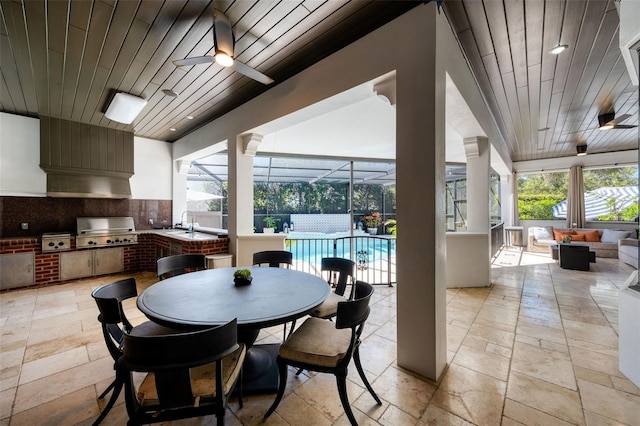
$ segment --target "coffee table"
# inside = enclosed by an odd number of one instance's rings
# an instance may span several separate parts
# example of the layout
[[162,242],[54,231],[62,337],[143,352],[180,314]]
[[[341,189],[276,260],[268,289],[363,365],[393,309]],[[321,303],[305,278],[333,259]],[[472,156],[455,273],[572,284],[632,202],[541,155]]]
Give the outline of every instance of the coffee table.
[[[580,246],[584,246],[589,247],[585,244],[573,243],[556,243],[549,246],[552,259],[559,263],[559,246],[562,245]],[[588,263],[596,263],[596,254],[594,250],[589,249],[589,251],[584,253],[588,256]],[[564,269],[574,269],[572,268],[564,268],[561,263],[560,267]]]

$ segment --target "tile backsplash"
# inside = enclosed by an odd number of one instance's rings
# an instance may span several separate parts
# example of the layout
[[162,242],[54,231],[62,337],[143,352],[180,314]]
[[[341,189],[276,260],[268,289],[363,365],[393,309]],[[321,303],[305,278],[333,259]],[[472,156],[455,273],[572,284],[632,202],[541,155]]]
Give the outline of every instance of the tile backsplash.
[[[154,227],[171,226],[172,218],[172,200],[108,199],[66,198],[34,197],[5,197],[0,197],[0,237],[16,237],[39,236],[46,232],[65,232],[76,233],[76,217],[105,217],[130,216],[134,218],[136,230],[150,229]],[[21,223],[28,223],[28,229],[22,229]],[[153,226],[148,222],[153,219]]]

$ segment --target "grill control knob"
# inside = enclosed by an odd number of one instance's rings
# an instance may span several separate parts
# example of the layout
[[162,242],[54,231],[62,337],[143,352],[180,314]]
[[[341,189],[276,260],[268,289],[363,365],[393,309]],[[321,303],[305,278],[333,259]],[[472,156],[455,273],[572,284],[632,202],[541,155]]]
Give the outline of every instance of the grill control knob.
[[107,240],[106,241],[107,244],[111,244],[112,242],[113,241],[109,239]]
[[63,246],[64,244],[63,240],[62,242],[61,240],[58,244],[59,246]]
[[53,247],[55,244],[53,242],[49,242],[48,245],[49,247]]

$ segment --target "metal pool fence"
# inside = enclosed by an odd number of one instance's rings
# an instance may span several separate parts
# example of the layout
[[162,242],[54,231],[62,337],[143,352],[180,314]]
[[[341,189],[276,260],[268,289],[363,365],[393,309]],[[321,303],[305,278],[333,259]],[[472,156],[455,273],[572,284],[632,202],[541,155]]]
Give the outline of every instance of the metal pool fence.
[[293,254],[293,269],[314,274],[319,276],[322,257],[339,257],[352,260],[356,263],[356,280],[361,280],[373,284],[392,286],[396,281],[396,264],[395,260],[396,244],[396,239],[384,236],[355,236],[351,237],[325,238],[287,238],[285,248]]

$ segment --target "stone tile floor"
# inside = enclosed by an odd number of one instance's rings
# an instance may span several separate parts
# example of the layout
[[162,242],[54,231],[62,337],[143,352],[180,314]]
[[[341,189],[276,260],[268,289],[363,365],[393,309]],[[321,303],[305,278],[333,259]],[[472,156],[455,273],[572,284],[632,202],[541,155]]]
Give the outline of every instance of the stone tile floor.
[[[618,371],[617,292],[633,269],[615,259],[598,259],[589,272],[561,270],[547,255],[525,253],[513,248],[501,252],[493,264],[491,288],[447,290],[447,314],[448,368],[438,383],[421,379],[396,366],[396,288],[377,286],[361,349],[363,364],[374,387],[384,403],[377,407],[352,368],[348,390],[358,422],[362,425],[514,425],[619,424],[640,425],[640,390]],[[113,379],[113,363],[106,350],[97,318],[97,309],[89,294],[96,287],[119,278],[113,276],[74,282],[50,287],[7,292],[0,295],[0,425],[90,425],[106,402],[95,399]],[[233,399],[225,417],[228,425],[348,425],[339,401],[333,376],[305,372],[297,378],[291,374],[285,397],[274,415],[265,421],[262,416],[273,400],[273,395],[247,396],[242,410]],[[125,425],[126,412],[122,396],[103,424]],[[273,343],[281,341],[282,328],[276,327],[262,331],[258,341]],[[131,300],[126,305],[127,315],[137,324],[145,319]],[[152,273],[135,274],[140,290],[156,281]],[[172,424],[196,425],[215,424],[214,417],[178,421]]]

